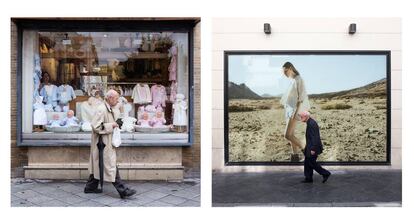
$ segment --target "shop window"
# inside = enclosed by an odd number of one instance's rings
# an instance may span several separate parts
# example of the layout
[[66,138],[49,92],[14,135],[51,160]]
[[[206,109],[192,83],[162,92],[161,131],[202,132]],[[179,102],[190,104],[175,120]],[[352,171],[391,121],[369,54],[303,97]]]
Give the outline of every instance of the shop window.
[[190,113],[192,104],[190,60],[190,32],[159,31],[161,32],[135,31],[110,32],[96,31],[92,32],[23,30],[21,52],[21,145],[90,145],[91,125],[97,106],[102,105],[107,91],[111,89],[115,90],[121,95],[118,103],[113,112],[122,118],[123,124],[121,128],[124,146],[145,145],[189,145],[190,141],[192,118]]

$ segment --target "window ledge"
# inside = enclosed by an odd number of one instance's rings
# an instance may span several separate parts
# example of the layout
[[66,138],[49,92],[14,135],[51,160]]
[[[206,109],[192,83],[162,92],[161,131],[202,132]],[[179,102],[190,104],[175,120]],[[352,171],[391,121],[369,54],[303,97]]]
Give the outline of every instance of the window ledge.
[[[85,146],[90,146],[91,133],[51,133],[44,132],[40,133],[22,133],[22,141],[19,146]],[[155,134],[143,133],[133,132],[135,133],[122,133],[121,135],[122,143],[120,147],[137,146],[191,146],[191,143],[189,141],[189,137],[187,133],[159,133]]]

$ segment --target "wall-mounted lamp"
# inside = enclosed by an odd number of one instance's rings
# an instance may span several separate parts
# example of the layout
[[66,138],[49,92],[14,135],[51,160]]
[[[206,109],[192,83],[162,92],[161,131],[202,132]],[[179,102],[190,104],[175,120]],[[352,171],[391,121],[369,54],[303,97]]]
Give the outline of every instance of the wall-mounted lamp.
[[264,33],[267,34],[271,34],[271,27],[269,23],[264,23]]
[[357,27],[355,23],[351,23],[349,26],[349,32],[347,33],[351,34],[355,34],[357,29]]

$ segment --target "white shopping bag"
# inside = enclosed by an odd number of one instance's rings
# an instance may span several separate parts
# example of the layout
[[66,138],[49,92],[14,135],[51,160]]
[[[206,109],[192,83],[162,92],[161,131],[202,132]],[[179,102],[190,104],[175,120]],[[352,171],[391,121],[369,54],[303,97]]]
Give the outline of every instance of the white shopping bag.
[[121,144],[122,143],[121,138],[121,132],[119,128],[117,127],[118,128],[114,128],[113,132],[112,141],[112,146],[117,147],[119,147]]

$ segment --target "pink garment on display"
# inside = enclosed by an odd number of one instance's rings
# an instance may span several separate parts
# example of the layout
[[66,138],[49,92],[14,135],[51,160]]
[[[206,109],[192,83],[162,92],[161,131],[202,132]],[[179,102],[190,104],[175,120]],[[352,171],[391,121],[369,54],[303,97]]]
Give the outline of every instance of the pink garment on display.
[[177,93],[177,87],[178,89],[177,82],[173,81],[172,80],[170,87],[170,96],[169,101],[171,102],[175,102],[176,97]]
[[163,127],[166,122],[165,118],[163,117],[158,118],[160,117],[154,117],[152,121],[153,128],[154,127]]
[[177,48],[176,46],[172,46],[169,51],[171,57],[170,64],[168,68],[169,72],[169,81],[176,81],[177,71]]
[[166,102],[165,102],[167,98],[165,87],[161,85],[155,85],[151,87],[152,101],[152,105],[155,107],[161,106],[164,107],[166,106]]
[[138,124],[142,127],[151,127],[150,122],[150,120],[148,120],[140,119],[138,122]]

